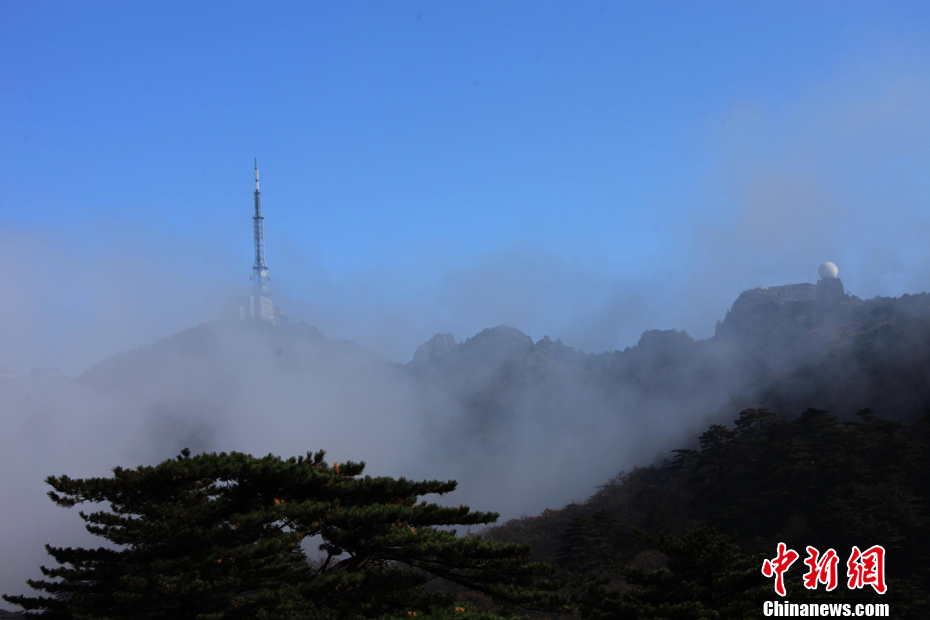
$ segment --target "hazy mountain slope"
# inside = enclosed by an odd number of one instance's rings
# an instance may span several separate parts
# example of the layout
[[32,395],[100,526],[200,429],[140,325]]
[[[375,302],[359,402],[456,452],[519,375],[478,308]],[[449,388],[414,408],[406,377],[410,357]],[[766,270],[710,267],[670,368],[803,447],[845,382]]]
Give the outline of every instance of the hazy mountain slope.
[[769,405],[791,414],[812,405],[831,410],[846,419],[860,407],[873,407],[896,419],[915,420],[930,403],[930,296],[923,294],[895,299],[881,298],[865,301],[850,297],[825,308],[811,301],[781,303],[766,296],[742,296],[719,325],[715,337],[695,342],[686,332],[647,330],[634,348],[596,355],[579,352],[547,337],[535,343],[516,329],[503,326],[487,330],[460,344],[449,343],[448,335],[441,335],[441,351],[430,350],[434,341],[425,344],[408,368],[420,383],[442,392],[459,404],[468,417],[466,427],[481,437],[505,432],[521,411],[539,418],[566,415],[594,415],[577,412],[579,403],[622,417],[670,416],[686,424],[699,423],[708,416],[728,420],[746,406]]
[[325,448],[331,460],[367,460],[370,473],[414,476],[419,473],[420,422],[415,415],[419,408],[415,387],[399,367],[353,344],[329,341],[310,327],[294,325],[275,328],[241,322],[204,324],[153,344],[106,360],[75,379],[52,373],[32,373],[0,380],[0,498],[0,521],[11,535],[0,538],[0,592],[24,592],[26,578],[42,578],[38,567],[49,562],[43,546],[96,546],[100,543],[84,532],[76,512],[55,507],[46,495],[45,477],[64,474],[75,477],[106,476],[114,466],[133,467],[174,457],[183,446],[196,452],[237,450],[254,454],[299,455]]
[[237,321],[214,321],[99,363],[75,379],[47,371],[0,377],[0,461],[3,496],[21,498],[0,507],[0,519],[22,535],[6,538],[1,549],[0,588],[37,576],[44,557],[42,545],[88,543],[73,515],[51,506],[41,482],[47,475],[105,475],[112,467],[158,462],[182,449],[292,455],[325,448],[333,459],[367,460],[373,474],[458,479],[460,488],[449,501],[500,512],[506,517],[531,514],[586,496],[617,472],[653,462],[691,441],[709,422],[731,422],[743,408],[767,405],[791,417],[813,405],[848,420],[859,407],[873,407],[886,418],[916,420],[930,403],[930,298],[927,294],[862,301],[848,296],[827,308],[812,302],[781,302],[769,295],[752,293],[738,300],[710,339],[698,341],[679,331],[646,331],[636,346],[604,354],[587,354],[545,337],[536,341],[513,327],[490,328],[460,343],[442,333],[419,349],[410,365],[394,364],[350,342],[331,341],[308,325],[271,326]]

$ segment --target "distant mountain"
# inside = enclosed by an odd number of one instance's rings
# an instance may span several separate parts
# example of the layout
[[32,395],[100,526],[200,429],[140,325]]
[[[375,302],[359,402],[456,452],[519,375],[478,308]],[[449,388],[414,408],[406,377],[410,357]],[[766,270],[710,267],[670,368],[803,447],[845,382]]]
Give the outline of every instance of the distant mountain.
[[488,439],[511,428],[523,415],[564,427],[563,417],[597,419],[603,415],[634,419],[659,415],[697,426],[710,417],[728,419],[744,406],[769,406],[788,413],[813,406],[831,410],[842,418],[867,405],[894,419],[916,419],[930,403],[930,325],[930,298],[927,294],[866,300],[835,292],[828,300],[818,298],[815,284],[752,289],[739,296],[711,338],[697,342],[685,332],[646,330],[635,347],[601,354],[583,353],[547,336],[537,341],[512,326],[491,327],[460,343],[450,334],[438,334],[417,349],[411,362],[397,375],[398,366],[352,342],[330,340],[307,324],[268,325],[236,320],[215,321],[192,328],[139,349],[115,355],[86,370],[76,382],[98,390],[123,392],[153,401],[186,399],[216,409],[235,398],[250,381],[280,372],[295,377],[357,372],[360,368],[378,368],[394,376],[407,375],[434,403],[438,399],[456,411],[444,419],[467,436],[480,435]]
[[330,340],[312,326],[286,323],[277,327],[248,321],[224,320],[207,323],[135,350],[115,355],[86,370],[75,382],[86,389],[122,395],[150,420],[172,420],[165,434],[182,433],[176,441],[207,447],[226,413],[250,406],[270,416],[304,401],[307,412],[357,410],[356,396],[389,402],[384,411],[402,409],[436,453],[423,455],[425,462],[477,464],[480,455],[533,459],[537,450],[603,442],[593,451],[607,459],[613,440],[625,459],[648,459],[709,421],[728,421],[746,407],[766,406],[792,416],[813,405],[848,420],[859,409],[867,406],[892,419],[916,420],[930,405],[930,299],[927,294],[864,301],[844,293],[838,279],[833,288],[820,284],[751,289],[739,296],[710,339],[696,341],[684,331],[646,330],[637,344],[624,350],[590,355],[545,336],[537,341],[513,327],[497,325],[459,343],[452,334],[438,334],[417,349],[410,364],[396,365],[352,342]]
[[509,408],[529,399],[545,407],[561,402],[558,394],[595,395],[620,415],[645,415],[657,409],[673,407],[692,416],[728,419],[747,406],[770,406],[790,414],[815,405],[848,419],[858,408],[871,407],[894,419],[916,420],[930,404],[930,294],[866,300],[844,295],[825,304],[815,299],[780,299],[777,287],[743,292],[709,340],[696,341],[685,332],[651,330],[644,333],[636,346],[610,353],[587,354],[546,338],[536,342],[515,328],[501,326],[487,330],[457,345],[450,334],[439,334],[421,347],[407,368],[423,383],[437,386],[458,400],[472,414],[487,418],[490,407],[499,419],[506,419]]
[[371,363],[389,365],[388,361],[350,341],[331,341],[318,330],[304,323],[273,326],[260,322],[232,320],[208,322],[132,351],[116,354],[89,368],[77,378],[80,383],[100,389],[130,389],[137,392],[152,389],[163,390],[166,384],[174,386],[180,383],[202,385],[223,377],[239,376],[251,368],[257,375],[276,370],[311,372],[324,366],[339,364]]

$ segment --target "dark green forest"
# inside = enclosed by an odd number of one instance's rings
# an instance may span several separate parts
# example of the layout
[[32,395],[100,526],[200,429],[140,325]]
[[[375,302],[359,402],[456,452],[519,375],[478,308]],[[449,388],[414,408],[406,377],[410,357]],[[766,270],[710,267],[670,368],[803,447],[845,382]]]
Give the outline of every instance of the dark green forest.
[[[775,599],[772,580],[761,577],[762,558],[773,558],[779,541],[805,556],[804,548],[835,549],[840,558],[839,577],[844,582],[851,547],[884,546],[888,592],[880,598],[872,588],[851,590],[842,586],[828,594],[822,584],[815,592],[804,589],[802,576],[808,569],[798,560],[784,576],[790,601],[879,599],[890,604],[895,618],[925,618],[930,616],[927,507],[930,500],[930,416],[913,423],[884,420],[870,410],[860,410],[855,421],[841,422],[824,410],[809,409],[791,420],[761,408],[743,411],[732,426],[712,425],[693,446],[676,450],[665,462],[618,475],[586,501],[493,527],[487,534],[493,539],[532,545],[535,560],[557,563],[567,581],[570,572],[601,578],[600,584],[582,586],[579,600],[581,617],[606,618],[617,612],[631,618],[761,617],[761,601]],[[658,601],[670,602],[699,562],[693,548],[701,549],[705,560],[717,557],[695,573],[708,581],[716,573],[729,590],[693,581],[687,590],[700,605],[681,615],[659,613]]]

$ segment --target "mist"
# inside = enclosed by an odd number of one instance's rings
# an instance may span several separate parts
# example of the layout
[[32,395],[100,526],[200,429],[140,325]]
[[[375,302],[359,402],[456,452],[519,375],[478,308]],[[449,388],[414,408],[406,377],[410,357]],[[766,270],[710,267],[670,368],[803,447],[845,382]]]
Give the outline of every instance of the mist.
[[[156,464],[183,449],[292,456],[325,449],[328,461],[366,461],[368,474],[458,480],[458,491],[442,501],[517,517],[583,499],[620,471],[655,462],[699,430],[747,382],[726,345],[712,349],[720,368],[733,368],[699,385],[699,361],[684,360],[680,377],[643,389],[593,374],[574,354],[602,354],[604,368],[623,368],[630,358],[661,377],[663,367],[640,342],[646,330],[682,330],[700,342],[711,337],[738,294],[752,287],[815,281],[818,264],[834,261],[849,292],[863,299],[929,290],[930,88],[927,51],[904,35],[867,54],[850,52],[799,76],[768,81],[764,69],[723,67],[728,81],[705,86],[702,76],[719,71],[710,60],[691,78],[662,75],[662,84],[636,82],[628,66],[667,66],[660,43],[648,42],[607,68],[506,30],[488,49],[518,41],[508,65],[476,60],[471,42],[449,44],[449,67],[421,66],[440,30],[416,31],[412,14],[403,20],[404,43],[383,44],[400,56],[383,67],[368,62],[383,53],[377,46],[340,60],[317,50],[312,69],[272,62],[262,86],[279,97],[213,117],[235,80],[225,73],[208,89],[211,53],[193,54],[198,70],[186,89],[180,59],[156,57],[139,88],[127,78],[87,74],[87,91],[110,93],[121,116],[60,75],[34,84],[14,75],[15,102],[2,115],[4,175],[28,171],[0,202],[0,518],[0,593],[23,593],[49,559],[42,546],[94,546],[75,510],[58,509],[46,496],[48,475],[107,476],[112,468]],[[274,301],[290,323],[278,331],[216,320],[227,299],[247,293],[252,257],[250,165],[257,149],[262,166],[266,248]],[[450,333],[465,353],[425,370],[413,368],[413,353],[437,333]],[[76,101],[94,112],[45,130],[40,102]],[[318,28],[341,38],[327,50],[358,49],[357,15],[325,18],[348,28]],[[547,350],[556,340],[569,349],[513,375],[521,355]],[[577,9],[565,27],[589,37],[587,9]],[[236,53],[218,47],[216,64],[244,73]],[[578,66],[591,67],[593,79],[575,89]],[[199,15],[178,29],[195,31],[214,17]],[[82,173],[84,151],[105,172]],[[396,72],[411,64],[435,82]],[[304,58],[275,47],[274,58]],[[292,89],[313,83],[313,96]],[[256,116],[256,127],[233,133]],[[149,92],[168,93],[154,105]],[[610,30],[602,40],[624,40]]]
[[[716,166],[694,190],[711,193],[719,204],[663,231],[682,240],[682,249],[615,271],[582,255],[575,259],[524,243],[437,268],[383,265],[336,279],[321,269],[299,270],[300,252],[282,256],[275,300],[287,316],[312,322],[299,345],[255,332],[193,326],[214,320],[225,299],[244,291],[231,241],[195,239],[129,222],[82,222],[67,228],[7,227],[3,232],[4,286],[11,302],[2,307],[2,365],[12,377],[3,378],[3,496],[22,499],[4,503],[2,519],[18,535],[5,539],[0,590],[18,593],[46,559],[42,545],[92,544],[74,512],[54,507],[45,495],[45,475],[103,476],[113,467],[151,464],[173,456],[182,448],[290,456],[325,448],[332,460],[365,460],[371,474],[459,480],[459,489],[451,501],[513,517],[583,499],[614,473],[656,460],[695,430],[740,384],[738,376],[724,381],[683,409],[679,400],[601,393],[581,376],[551,376],[540,382],[559,389],[522,391],[483,432],[474,433],[462,397],[417,382],[394,362],[409,362],[414,349],[437,332],[451,332],[460,342],[488,327],[511,324],[538,341],[545,335],[591,353],[635,346],[643,330],[681,328],[706,339],[742,286],[810,281],[820,260],[840,263],[849,290],[863,297],[926,289],[928,262],[918,247],[927,219],[917,211],[921,194],[898,191],[888,196],[879,218],[871,198],[854,190],[894,162],[903,176],[928,157],[926,142],[901,136],[927,136],[930,97],[920,81],[887,80],[884,89],[852,102],[843,80],[779,111],[741,105],[707,130]],[[817,121],[865,113],[872,115],[856,129]],[[498,376],[508,360],[483,360],[485,377]],[[162,340],[178,333],[188,348]],[[428,276],[423,282],[407,278],[418,270]],[[418,260],[436,263],[429,252]]]

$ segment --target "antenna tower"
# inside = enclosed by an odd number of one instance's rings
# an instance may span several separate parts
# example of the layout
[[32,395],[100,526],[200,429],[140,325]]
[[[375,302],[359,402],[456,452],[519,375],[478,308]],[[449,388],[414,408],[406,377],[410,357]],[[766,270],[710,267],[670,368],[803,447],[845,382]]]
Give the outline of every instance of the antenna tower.
[[254,228],[255,260],[252,277],[254,293],[255,297],[268,296],[268,284],[267,266],[265,262],[264,250],[263,227],[263,217],[261,212],[261,208],[259,184],[259,174],[256,156],[255,161],[255,185],[254,200],[255,214],[253,218]]

